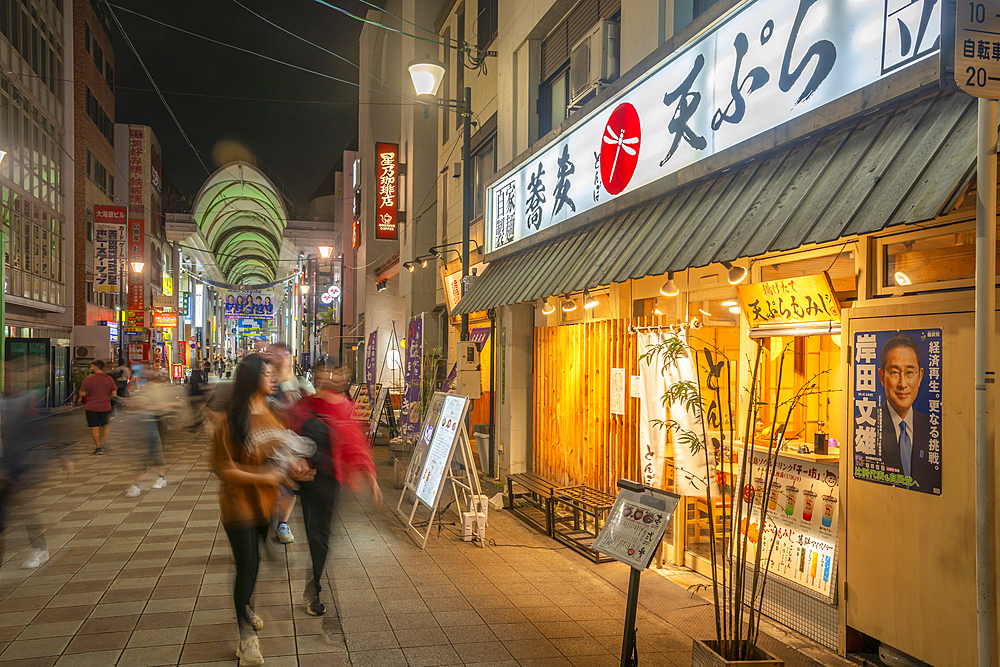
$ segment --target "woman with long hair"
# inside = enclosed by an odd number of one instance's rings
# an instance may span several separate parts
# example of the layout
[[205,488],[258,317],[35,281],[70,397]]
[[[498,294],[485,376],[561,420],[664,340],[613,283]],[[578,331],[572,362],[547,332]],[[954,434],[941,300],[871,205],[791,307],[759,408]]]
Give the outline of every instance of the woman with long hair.
[[272,413],[267,400],[272,391],[271,365],[261,355],[250,355],[238,366],[225,419],[221,419],[213,439],[213,467],[221,482],[220,499],[222,522],[231,546],[236,566],[236,574],[233,596],[240,636],[237,656],[241,667],[264,664],[256,631],[263,629],[263,621],[250,607],[259,567],[259,540],[265,537],[280,484],[292,485],[294,481],[309,481],[315,474],[302,457],[311,455],[316,450],[293,433],[285,429],[280,420]]
[[312,565],[304,592],[304,602],[310,615],[318,616],[325,613],[325,605],[320,601],[321,579],[328,553],[331,525],[337,496],[341,485],[346,484],[354,490],[367,486],[371,491],[376,510],[381,506],[382,495],[376,479],[375,468],[366,440],[360,429],[350,418],[354,405],[345,395],[349,384],[350,372],[348,368],[320,362],[315,371],[317,391],[314,395],[303,397],[292,410],[289,419],[296,431],[316,443],[316,453],[310,460],[316,477],[300,485],[301,505]]

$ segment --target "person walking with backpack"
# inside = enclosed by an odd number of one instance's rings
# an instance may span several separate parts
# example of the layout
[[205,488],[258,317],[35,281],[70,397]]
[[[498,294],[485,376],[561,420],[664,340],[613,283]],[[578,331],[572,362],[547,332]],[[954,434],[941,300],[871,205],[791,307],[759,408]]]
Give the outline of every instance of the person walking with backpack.
[[315,373],[318,390],[316,394],[302,398],[291,411],[290,419],[298,433],[316,443],[316,453],[309,461],[315,473],[313,480],[300,483],[300,496],[304,522],[311,560],[311,566],[305,587],[303,600],[310,615],[319,616],[325,614],[325,607],[320,598],[322,576],[328,553],[332,519],[341,484],[347,484],[357,491],[364,485],[370,489],[376,511],[381,507],[382,494],[377,482],[374,464],[363,433],[350,419],[354,404],[345,396],[351,374],[349,369],[321,362]]

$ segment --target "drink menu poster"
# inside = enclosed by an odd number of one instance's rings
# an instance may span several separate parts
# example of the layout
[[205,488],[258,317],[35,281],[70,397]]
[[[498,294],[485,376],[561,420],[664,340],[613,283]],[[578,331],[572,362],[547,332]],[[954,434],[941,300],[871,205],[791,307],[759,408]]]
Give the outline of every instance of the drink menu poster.
[[444,400],[430,443],[425,462],[416,489],[416,496],[428,506],[434,506],[450,461],[457,433],[462,425],[468,398],[464,396],[448,395]]

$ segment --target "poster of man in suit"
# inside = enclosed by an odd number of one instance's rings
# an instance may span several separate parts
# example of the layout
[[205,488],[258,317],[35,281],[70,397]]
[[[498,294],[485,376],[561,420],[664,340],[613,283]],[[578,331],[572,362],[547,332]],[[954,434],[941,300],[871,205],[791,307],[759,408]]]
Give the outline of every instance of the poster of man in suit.
[[853,361],[854,369],[853,459],[854,478],[936,495],[941,494],[942,329],[900,331],[856,332],[854,338]]

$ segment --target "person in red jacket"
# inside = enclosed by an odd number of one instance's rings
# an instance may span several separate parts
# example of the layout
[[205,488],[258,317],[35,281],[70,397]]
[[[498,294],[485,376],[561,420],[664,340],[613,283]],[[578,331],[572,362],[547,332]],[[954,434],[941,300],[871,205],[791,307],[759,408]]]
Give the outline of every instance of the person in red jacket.
[[325,605],[320,601],[321,579],[328,552],[331,526],[336,500],[341,484],[346,484],[353,490],[360,490],[362,486],[370,487],[376,511],[381,507],[382,494],[377,482],[374,464],[365,438],[359,427],[350,420],[353,404],[345,395],[351,374],[349,369],[321,362],[314,371],[318,390],[314,395],[303,397],[292,409],[288,417],[295,431],[317,443],[317,452],[310,462],[316,471],[315,477],[310,481],[300,483],[300,496],[306,533],[312,564],[304,595],[308,613],[317,617],[325,613]]

